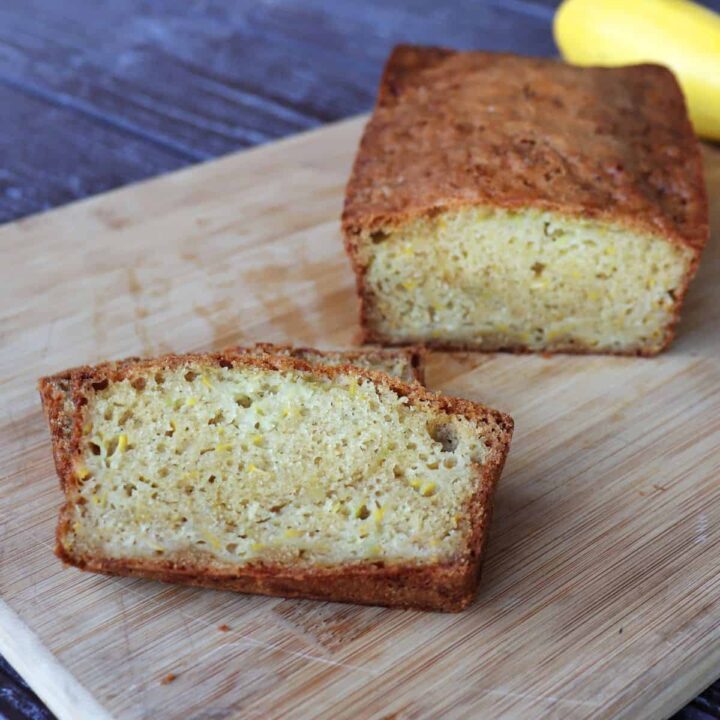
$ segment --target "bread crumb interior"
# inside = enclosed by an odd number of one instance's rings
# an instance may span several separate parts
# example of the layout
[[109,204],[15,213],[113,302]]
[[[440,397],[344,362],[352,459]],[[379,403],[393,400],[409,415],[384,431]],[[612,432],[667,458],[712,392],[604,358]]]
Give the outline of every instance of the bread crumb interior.
[[533,350],[571,350],[578,347],[599,351],[661,350],[676,300],[692,258],[692,252],[665,240],[593,220],[572,219],[553,213],[531,209],[512,211],[473,207],[408,222],[400,227],[363,233],[360,244],[360,260],[367,265],[366,288],[369,298],[369,326],[390,340],[408,342],[469,343],[486,350],[524,346]]
[[133,369],[125,380],[96,382],[86,393],[87,403],[83,408],[81,452],[75,471],[79,483],[65,544],[72,552],[111,558],[183,558],[201,556],[212,566],[226,569],[256,561],[314,565],[367,562],[434,562],[455,556],[466,545],[469,528],[466,505],[477,483],[477,465],[485,461],[488,451],[475,424],[464,418],[442,413],[424,402],[412,406],[398,393],[347,373],[331,378],[300,370],[279,372],[257,367],[206,367],[192,362],[180,368],[152,371]]

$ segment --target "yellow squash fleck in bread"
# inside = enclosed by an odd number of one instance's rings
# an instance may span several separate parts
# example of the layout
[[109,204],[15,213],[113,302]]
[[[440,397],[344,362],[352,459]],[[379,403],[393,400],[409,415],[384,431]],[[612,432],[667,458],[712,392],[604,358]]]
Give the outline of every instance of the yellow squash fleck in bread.
[[550,60],[477,52],[460,53],[434,48],[398,47],[388,61],[374,113],[364,133],[347,190],[343,221],[345,242],[356,273],[365,341],[389,344],[416,343],[458,349],[656,354],[670,342],[681,304],[708,235],[708,215],[699,148],[690,125],[681,93],[670,71],[654,64],[620,68],[575,68]]
[[90,571],[133,575],[255,593],[459,611],[473,599],[496,485],[508,450],[513,421],[507,416],[471,402],[434,395],[415,382],[408,384],[382,373],[349,366],[313,365],[293,357],[230,352],[216,354],[175,356],[81,368],[40,380],[40,390],[52,433],[56,465],[66,499],[58,523],[57,553],[64,561]]

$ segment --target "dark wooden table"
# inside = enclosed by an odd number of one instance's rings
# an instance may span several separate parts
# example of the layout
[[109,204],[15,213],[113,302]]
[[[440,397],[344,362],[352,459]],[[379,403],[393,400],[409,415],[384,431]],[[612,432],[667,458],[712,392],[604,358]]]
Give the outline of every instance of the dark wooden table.
[[[196,0],[192,3],[166,0],[4,0],[0,5],[0,132],[0,223],[181,167],[369,110],[384,58],[397,41],[548,55],[557,54],[550,30],[556,3],[552,0],[331,0]],[[46,720],[53,716],[0,656],[0,718]],[[720,681],[675,716],[680,720],[720,719]],[[708,0],[704,3],[720,11],[720,0]]]

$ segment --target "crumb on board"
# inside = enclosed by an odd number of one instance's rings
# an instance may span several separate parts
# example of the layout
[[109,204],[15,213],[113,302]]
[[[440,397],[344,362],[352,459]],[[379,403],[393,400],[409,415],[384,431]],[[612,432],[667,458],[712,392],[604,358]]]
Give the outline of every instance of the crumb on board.
[[163,685],[167,685],[171,683],[176,680],[177,676],[175,673],[169,673],[163,677],[161,681],[162,686]]
[[227,632],[231,630],[231,628],[226,624],[222,624],[218,626],[218,630],[222,632]]

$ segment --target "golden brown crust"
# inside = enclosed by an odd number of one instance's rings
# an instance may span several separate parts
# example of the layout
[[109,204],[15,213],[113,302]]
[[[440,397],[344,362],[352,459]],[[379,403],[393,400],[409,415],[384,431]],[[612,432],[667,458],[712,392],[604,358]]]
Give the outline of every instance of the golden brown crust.
[[[448,611],[460,610],[472,601],[479,573],[489,524],[493,493],[506,459],[514,423],[509,416],[469,401],[435,395],[416,383],[408,384],[384,374],[351,366],[313,366],[301,360],[285,356],[255,356],[230,350],[222,353],[170,355],[155,359],[126,361],[81,367],[39,381],[39,388],[50,426],[57,472],[66,498],[58,520],[56,553],[64,562],[86,570],[114,574],[142,576],[155,579],[256,593]],[[409,404],[423,404],[436,411],[461,415],[483,428],[483,437],[489,449],[488,457],[482,467],[477,467],[477,485],[469,504],[470,538],[466,552],[452,562],[421,565],[372,563],[323,568],[295,567],[258,563],[242,566],[231,572],[194,560],[122,560],[76,555],[65,543],[77,486],[73,465],[81,456],[82,408],[94,384],[136,378],[146,372],[181,367],[190,362],[225,367],[255,367],[278,372],[298,370],[329,378],[349,374],[364,378],[408,398]],[[72,397],[72,423],[64,398]]]
[[298,347],[287,344],[278,344],[262,342],[251,346],[239,346],[232,349],[237,352],[251,354],[285,355],[306,361],[310,356],[324,357],[336,364],[355,364],[357,360],[389,362],[402,357],[408,365],[411,376],[406,378],[399,378],[408,381],[413,380],[425,385],[425,360],[426,352],[423,347],[416,346],[401,348],[394,350],[375,348],[366,348],[350,350],[323,350],[307,347]]
[[708,213],[699,143],[693,134],[680,88],[669,69],[651,64],[612,68],[577,68],[553,60],[482,52],[457,52],[435,48],[397,46],[388,60],[374,113],[366,128],[347,189],[343,220],[345,233],[394,225],[411,218],[475,204],[506,208],[534,207],[574,217],[595,217],[679,242],[700,252],[708,238]]
[[[347,188],[342,221],[345,245],[356,275],[364,342],[402,344],[371,329],[371,299],[365,289],[365,267],[359,253],[359,233],[398,226],[409,220],[469,206],[486,206],[511,210],[532,207],[574,217],[597,219],[660,237],[693,250],[691,265],[676,296],[672,319],[661,347],[629,349],[626,354],[653,355],[669,345],[690,280],[694,275],[709,234],[708,208],[699,143],[693,133],[681,91],[671,71],[659,65],[640,65],[616,68],[577,68],[551,60],[481,52],[458,52],[437,48],[399,46],[391,53],[383,75],[376,107],[363,135]],[[473,345],[444,342],[427,346],[454,350],[478,349]],[[554,352],[591,353],[594,349],[577,345],[558,349]],[[525,346],[482,348],[525,353]]]
[[[640,347],[614,351],[610,354],[623,356],[640,357],[654,357],[671,343],[678,318],[677,313],[668,327],[662,344],[656,348]],[[366,325],[362,327],[357,336],[357,343],[380,344],[389,347],[400,347],[404,346],[404,341],[383,334]],[[478,348],[476,343],[451,342],[433,339],[425,341],[424,346],[428,351],[449,352],[477,352]],[[598,354],[598,349],[590,346],[584,346],[579,342],[542,350],[541,354],[551,356],[564,354],[571,355],[593,355]],[[482,353],[538,354],[538,350],[522,344],[505,344],[499,343],[495,345],[483,344]],[[413,347],[418,347],[417,343],[413,343]]]
[[446,612],[458,612],[467,607],[474,598],[480,571],[479,563],[476,571],[465,562],[446,565],[407,566],[359,565],[340,568],[290,569],[285,566],[260,565],[243,567],[242,572],[234,576],[223,575],[209,569],[187,568],[165,561],[141,561],[99,560],[82,566],[59,550],[58,554],[64,561],[84,570],[112,575],[133,576],[173,583],[185,584],[253,594],[397,607]]

